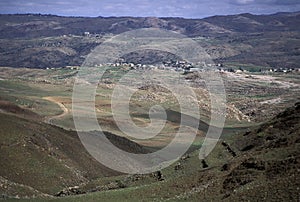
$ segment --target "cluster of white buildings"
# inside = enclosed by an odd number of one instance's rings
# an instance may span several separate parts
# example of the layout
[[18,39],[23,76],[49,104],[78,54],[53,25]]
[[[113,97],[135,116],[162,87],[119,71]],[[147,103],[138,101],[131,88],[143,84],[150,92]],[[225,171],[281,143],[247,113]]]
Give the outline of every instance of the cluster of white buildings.
[[272,68],[267,71],[271,73],[276,72],[274,73],[278,72],[285,73],[296,72],[300,72],[300,69],[290,68]]
[[[164,62],[160,64],[155,65],[147,64],[141,64],[127,63],[120,60],[114,63],[110,63],[102,64],[95,65],[95,67],[104,67],[102,66],[108,67],[106,66],[113,67],[125,67],[129,68],[133,70],[151,70],[155,69],[166,70],[182,72],[186,73],[193,72],[201,71],[212,70],[220,72],[244,73],[246,73],[250,72],[246,70],[241,68],[239,69],[228,68],[223,66],[223,64],[198,64],[194,65],[191,63],[184,61],[170,61]],[[300,72],[300,68],[270,68],[270,69],[263,71],[260,72],[265,73],[277,73],[275,72],[281,73]],[[66,66],[66,68],[74,70],[77,70],[81,67],[77,66]]]

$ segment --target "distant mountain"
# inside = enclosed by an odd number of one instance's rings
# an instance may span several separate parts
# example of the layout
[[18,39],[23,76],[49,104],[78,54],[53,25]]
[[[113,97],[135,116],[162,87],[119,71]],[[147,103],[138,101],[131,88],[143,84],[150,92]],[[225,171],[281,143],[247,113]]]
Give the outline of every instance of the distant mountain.
[[85,32],[104,34],[105,33],[117,34],[134,29],[154,27],[170,30],[178,31],[188,36],[197,36],[223,34],[227,34],[237,32],[247,33],[252,32],[289,31],[300,31],[300,12],[293,13],[281,13],[270,15],[259,15],[245,14],[226,16],[217,16],[201,19],[167,18],[143,17],[99,17],[95,18],[81,17],[63,17],[51,15],[38,15],[34,14],[12,15],[0,15],[0,38],[31,38],[57,36],[66,34],[81,35]]
[[300,26],[299,28],[300,20],[300,11],[295,13],[281,13],[270,15],[254,15],[247,13],[239,15],[223,16],[216,16],[208,18],[202,19],[207,22],[235,32],[249,33],[254,32],[261,32],[284,31],[300,31]]
[[81,65],[86,55],[95,47],[103,42],[102,36],[110,34],[119,34],[123,32],[141,28],[148,28],[153,27],[175,31],[190,37],[203,37],[211,40],[204,40],[200,41],[201,45],[205,47],[208,53],[218,62],[228,62],[247,63],[264,66],[280,66],[299,67],[298,60],[299,53],[300,12],[292,13],[279,13],[271,15],[259,15],[245,14],[225,16],[217,16],[201,19],[167,18],[143,17],[98,17],[94,18],[82,17],[63,17],[51,15],[26,14],[10,15],[0,15],[0,58],[1,66],[42,68],[51,67],[63,67],[69,65]]

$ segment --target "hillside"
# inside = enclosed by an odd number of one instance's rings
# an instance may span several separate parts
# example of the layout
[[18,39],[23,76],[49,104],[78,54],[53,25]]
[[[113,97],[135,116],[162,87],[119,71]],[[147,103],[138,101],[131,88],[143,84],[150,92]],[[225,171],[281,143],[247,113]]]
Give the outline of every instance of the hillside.
[[[23,197],[46,196],[53,195],[66,187],[71,187],[85,184],[96,178],[102,178],[110,176],[115,176],[120,174],[102,165],[89,155],[81,143],[76,132],[64,130],[60,128],[40,122],[41,117],[31,112],[31,113],[12,104],[7,103],[1,104],[0,119],[0,157],[1,161],[0,168],[0,192],[3,196],[12,197],[16,196]],[[106,133],[107,138],[114,144],[126,151],[131,152],[144,153],[148,151],[139,145],[130,141],[125,138],[116,136],[110,133]]]
[[[73,17],[64,17],[49,15],[35,15],[31,14],[15,15],[0,15],[0,58],[1,66],[19,67],[42,68],[63,67],[71,65],[76,66],[80,66],[84,60],[85,56],[94,48],[110,36],[135,29],[153,27],[175,31],[193,38],[199,42],[217,63],[223,63],[234,62],[240,64],[252,64],[260,66],[273,67],[288,67],[299,68],[298,60],[300,39],[299,34],[300,21],[299,12],[294,13],[281,13],[270,15],[258,15],[244,14],[228,16],[216,16],[203,19],[161,18],[147,17],[149,18],[119,17],[99,17],[95,18]],[[131,61],[138,61],[135,57]]]
[[[115,201],[121,199],[125,201],[151,201],[155,200],[164,201],[200,201],[204,200],[213,201],[255,201],[259,200],[276,201],[297,201],[299,197],[300,139],[300,104],[298,103],[293,107],[289,108],[269,121],[247,132],[224,138],[217,145],[212,153],[203,161],[198,160],[198,150],[182,158],[172,166],[161,171],[163,178],[156,174],[144,175],[131,175],[103,178],[103,176],[112,176],[116,174],[101,166],[82,150],[74,133],[65,131],[61,129],[40,123],[31,123],[26,120],[5,114],[1,114],[1,159],[5,159],[1,165],[1,191],[4,196],[37,196],[38,198],[29,201]],[[80,194],[79,196],[72,196],[53,198],[45,193],[53,195],[64,188],[76,185],[80,186],[59,193],[75,195]]]
[[243,33],[260,32],[285,31],[300,31],[299,25],[300,21],[299,18],[300,12],[296,12],[294,13],[281,13],[270,15],[260,15],[244,14],[228,16],[217,16],[201,19],[167,18],[143,17],[98,17],[94,18],[84,17],[65,17],[50,15],[28,14],[4,15],[0,15],[1,29],[0,38],[35,38],[57,36],[66,34],[81,35],[87,31],[91,33],[106,34],[119,34],[123,32],[139,28],[143,28],[154,27],[176,31],[178,31],[188,36],[199,36],[221,34],[227,34],[237,32]]
[[[152,183],[145,187],[139,186],[134,189],[126,188],[117,192],[106,192],[93,195],[87,195],[84,198],[90,201],[102,199],[109,201],[114,201],[121,198],[127,201],[137,201],[141,200],[150,201],[156,200],[165,201],[271,201],[297,201],[299,198],[299,193],[300,177],[299,173],[300,163],[300,141],[299,137],[300,131],[300,102],[290,108],[260,126],[245,133],[235,135],[227,139],[222,139],[212,153],[203,161],[198,160],[198,152],[194,152],[187,157],[183,158],[173,166],[162,171],[164,175],[164,181]],[[142,177],[139,181],[146,181]],[[74,200],[75,198],[65,198]]]
[[231,145],[239,151],[239,156],[221,167],[226,174],[225,180],[223,182],[224,197],[229,197],[230,200],[246,199],[256,200],[265,199],[269,201],[297,201],[299,198],[300,173],[299,175],[300,161],[300,103],[297,103],[296,105],[279,114],[270,121],[251,131],[245,133],[241,136],[236,137]]

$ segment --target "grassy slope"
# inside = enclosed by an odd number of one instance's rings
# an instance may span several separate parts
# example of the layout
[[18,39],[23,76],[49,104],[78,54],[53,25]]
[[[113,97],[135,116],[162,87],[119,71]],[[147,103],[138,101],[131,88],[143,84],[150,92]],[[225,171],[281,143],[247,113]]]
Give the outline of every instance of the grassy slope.
[[[203,169],[197,155],[197,152],[192,153],[188,159],[180,160],[182,168],[176,171],[173,166],[162,171],[165,177],[165,181],[156,181],[146,184],[135,182],[137,186],[133,186],[129,183],[127,188],[100,192],[85,195],[54,199],[49,199],[46,201],[157,201],[162,201],[166,200],[171,201],[218,201],[222,200],[227,201],[296,201],[300,198],[298,193],[300,178],[299,174],[300,160],[300,141],[299,137],[300,127],[299,121],[300,117],[300,104],[280,114],[272,120],[253,130],[229,139],[228,143],[237,154],[236,158],[231,155],[220,142],[206,160],[210,168]],[[44,201],[44,199],[35,199],[29,201]]]
[[11,115],[0,113],[0,136],[1,148],[0,157],[1,161],[0,168],[0,175],[5,178],[17,183],[28,185],[45,193],[53,194],[67,186],[74,186],[86,182],[90,179],[97,177],[114,175],[116,173],[101,165],[86,152],[80,142],[75,132],[69,132],[53,126],[16,117]]

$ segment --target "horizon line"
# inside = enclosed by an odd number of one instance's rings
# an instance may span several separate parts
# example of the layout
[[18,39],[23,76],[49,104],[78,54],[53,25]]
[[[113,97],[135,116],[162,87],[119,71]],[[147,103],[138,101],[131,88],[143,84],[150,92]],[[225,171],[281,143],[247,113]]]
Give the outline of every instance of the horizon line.
[[64,17],[83,18],[124,18],[128,17],[135,18],[172,18],[191,19],[203,19],[212,17],[223,16],[232,16],[239,15],[248,14],[256,16],[261,16],[274,15],[284,13],[296,13],[300,12],[300,9],[299,11],[295,11],[291,12],[285,11],[280,12],[266,13],[259,14],[251,12],[244,12],[233,14],[227,14],[215,15],[211,15],[204,17],[198,17],[192,18],[194,17],[175,16],[125,16],[127,15],[121,16],[123,15],[117,16],[107,16],[109,15],[104,16],[98,15],[100,16],[91,16],[77,15],[79,16],[73,15],[65,15],[46,13],[0,13],[0,15],[26,15],[45,16],[49,16]]

